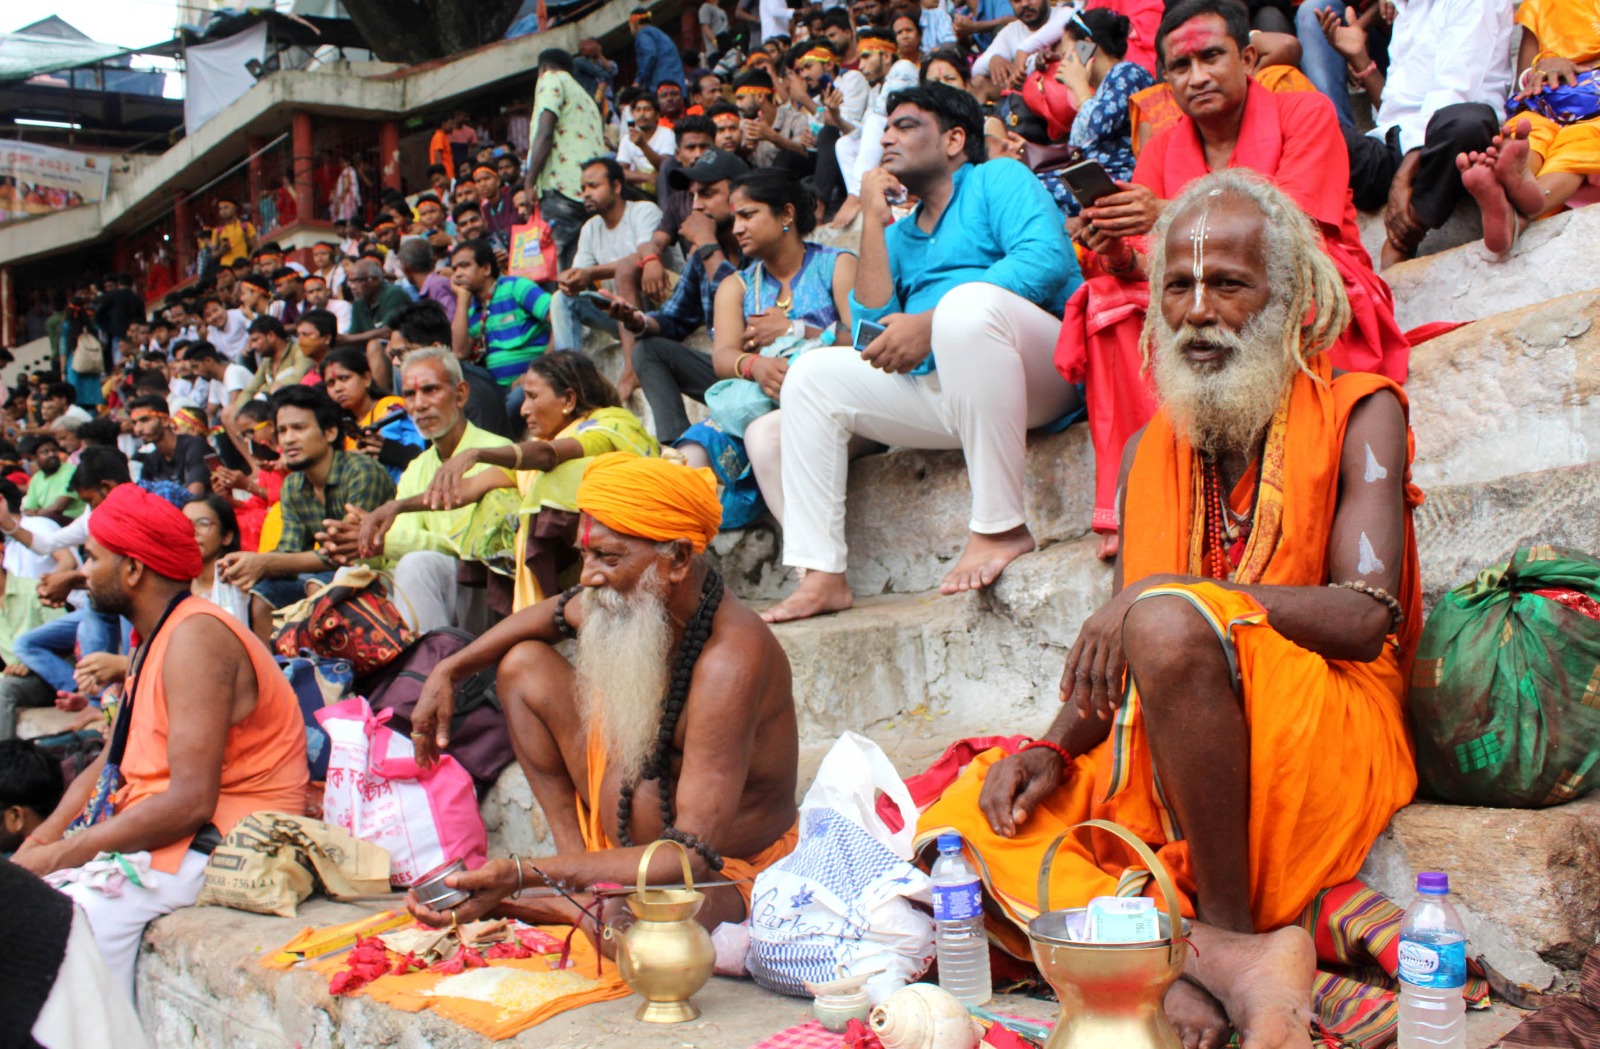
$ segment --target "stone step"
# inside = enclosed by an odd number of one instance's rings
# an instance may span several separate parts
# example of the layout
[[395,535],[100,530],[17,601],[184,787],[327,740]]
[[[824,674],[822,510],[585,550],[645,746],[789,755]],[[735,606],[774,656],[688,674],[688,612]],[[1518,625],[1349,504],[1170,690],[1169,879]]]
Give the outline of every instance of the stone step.
[[1492,257],[1478,240],[1399,264],[1381,272],[1394,292],[1396,316],[1403,331],[1430,321],[1473,321],[1553,298],[1600,287],[1600,269],[1593,264],[1593,246],[1600,233],[1600,208],[1589,207],[1570,210],[1532,224],[1505,257]]
[[[1452,331],[1415,349],[1407,390],[1417,442],[1416,481],[1428,490],[1588,463],[1590,448],[1600,443],[1600,294],[1581,293],[1527,307]],[[845,502],[850,581],[858,596],[922,593],[935,588],[966,540],[970,493],[965,464],[960,452],[899,449],[853,462]],[[1028,523],[1042,546],[1085,536],[1092,515],[1094,456],[1086,426],[1078,425],[1061,434],[1033,437],[1028,444],[1026,482]],[[748,600],[774,600],[794,588],[795,574],[781,564],[781,539],[771,523],[717,536],[711,548],[735,591]]]

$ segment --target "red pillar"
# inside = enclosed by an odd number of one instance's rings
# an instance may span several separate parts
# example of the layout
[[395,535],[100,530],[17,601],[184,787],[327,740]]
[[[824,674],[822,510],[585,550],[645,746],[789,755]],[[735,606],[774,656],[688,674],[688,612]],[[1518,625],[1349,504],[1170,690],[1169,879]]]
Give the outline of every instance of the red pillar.
[[386,121],[379,126],[379,147],[382,185],[386,188],[400,190],[401,184],[398,122]]
[[302,111],[292,113],[292,175],[295,187],[298,222],[303,223],[312,222],[316,216],[314,209],[313,177],[314,163],[311,117],[309,113]]
[[[259,227],[263,217],[256,211],[263,192],[263,157],[259,154],[267,142],[262,136],[252,135],[247,137],[246,144],[248,160],[247,169],[247,188],[248,200],[244,202],[245,209]],[[267,232],[262,228],[261,233]]]
[[176,260],[176,281],[181,282],[187,278],[190,267],[194,261],[197,250],[193,217],[190,210],[188,192],[180,190],[174,193],[174,256]]

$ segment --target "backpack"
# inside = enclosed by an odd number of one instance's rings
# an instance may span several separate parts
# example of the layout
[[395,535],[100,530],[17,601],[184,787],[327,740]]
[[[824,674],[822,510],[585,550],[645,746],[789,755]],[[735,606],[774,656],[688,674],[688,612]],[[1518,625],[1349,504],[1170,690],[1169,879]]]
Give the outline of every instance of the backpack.
[[106,743],[105,735],[97,728],[87,728],[72,732],[64,732],[35,739],[34,745],[60,763],[63,777],[63,785],[69,787],[75,778],[85,770],[99,755]]
[[[456,686],[454,715],[451,720],[449,753],[473,776],[481,795],[515,757],[505,716],[495,689],[495,667],[490,666],[461,682]],[[410,717],[419,700],[424,683],[437,664],[476,640],[472,634],[453,628],[442,628],[425,633],[382,669],[358,679],[354,693],[366,696],[374,712],[392,710],[391,726],[404,735],[411,731]]]

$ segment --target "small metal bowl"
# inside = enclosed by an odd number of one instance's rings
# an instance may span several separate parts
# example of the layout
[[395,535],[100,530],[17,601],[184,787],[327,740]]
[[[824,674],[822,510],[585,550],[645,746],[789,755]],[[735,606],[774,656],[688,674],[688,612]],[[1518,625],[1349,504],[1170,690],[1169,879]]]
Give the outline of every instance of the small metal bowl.
[[439,866],[426,873],[411,886],[421,904],[435,911],[446,911],[469,899],[469,893],[446,885],[445,880],[448,876],[466,871],[465,861],[458,859]]

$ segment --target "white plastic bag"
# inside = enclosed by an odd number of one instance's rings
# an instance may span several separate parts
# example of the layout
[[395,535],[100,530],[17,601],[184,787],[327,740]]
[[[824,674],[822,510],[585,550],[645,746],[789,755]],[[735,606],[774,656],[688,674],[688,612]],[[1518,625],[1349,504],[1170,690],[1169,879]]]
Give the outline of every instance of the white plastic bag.
[[[809,997],[801,981],[826,982],[836,977],[885,970],[867,983],[868,994],[875,1003],[924,974],[935,956],[932,917],[914,908],[909,900],[929,901],[929,877],[909,862],[919,814],[910,794],[881,748],[863,736],[846,732],[826,755],[801,807],[799,839],[795,851],[756,877],[751,905],[749,971],[760,985],[783,994]],[[893,831],[877,813],[879,794],[888,797],[900,815],[901,828]]]

